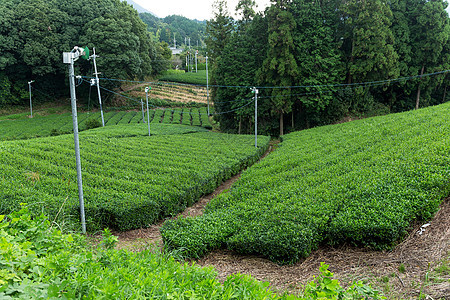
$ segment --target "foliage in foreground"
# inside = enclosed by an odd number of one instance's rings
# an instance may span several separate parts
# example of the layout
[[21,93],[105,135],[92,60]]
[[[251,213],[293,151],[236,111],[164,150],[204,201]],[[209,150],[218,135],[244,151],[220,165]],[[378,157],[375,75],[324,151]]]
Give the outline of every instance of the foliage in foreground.
[[[255,149],[253,136],[243,136],[206,132],[202,129],[179,125],[161,125],[151,126],[153,134],[149,137],[146,126],[114,126],[94,129],[80,133],[80,147],[86,217],[88,228],[94,230],[109,227],[123,231],[147,226],[162,218],[175,214],[196,202],[200,196],[211,192],[222,182],[257,160],[268,146],[269,137],[260,137],[260,147]],[[79,223],[79,208],[73,139],[71,135],[60,136],[21,141],[0,142],[0,212],[7,213],[17,208],[20,202],[29,203],[31,209],[36,212],[44,211],[49,217],[72,221],[75,224]]]
[[436,211],[444,196],[450,193],[450,158],[449,154],[450,140],[449,131],[450,103],[438,106],[411,112],[361,120],[343,124],[322,127],[286,135],[280,147],[261,162],[243,172],[240,179],[229,192],[213,199],[201,217],[166,221],[161,232],[166,245],[172,249],[177,249],[192,257],[199,257],[213,249],[225,247],[244,254],[260,254],[279,263],[292,263],[308,255],[321,244],[336,245],[346,243],[377,249],[389,248],[403,237],[412,221],[430,219]]
[[[92,249],[88,248],[83,238],[77,235],[68,235],[52,228],[49,221],[42,215],[33,218],[26,207],[7,216],[0,215],[0,299],[165,299],[299,299],[294,296],[273,294],[268,287],[268,283],[259,282],[246,275],[237,274],[229,276],[222,285],[216,278],[216,273],[213,268],[201,268],[193,264],[176,262],[174,258],[164,254],[147,250],[135,253],[124,250],[117,251],[111,248],[114,242],[107,230],[104,235],[103,247]],[[322,275],[307,285],[302,299],[384,299],[368,286],[357,283],[346,291],[342,289],[329,271],[326,265],[321,265]]]
[[57,298],[70,299],[97,299],[101,298],[112,299],[278,299],[279,297],[267,289],[268,284],[257,282],[248,276],[239,274],[231,276],[222,284],[215,278],[216,274],[212,268],[201,268],[187,263],[181,264],[169,256],[147,250],[135,253],[124,250],[100,249],[90,250],[80,243],[78,236],[64,235],[59,231],[49,228],[50,222],[43,216],[31,218],[29,211],[25,208],[6,217],[1,215],[0,232],[0,298],[5,299],[19,298],[24,299],[53,299]]

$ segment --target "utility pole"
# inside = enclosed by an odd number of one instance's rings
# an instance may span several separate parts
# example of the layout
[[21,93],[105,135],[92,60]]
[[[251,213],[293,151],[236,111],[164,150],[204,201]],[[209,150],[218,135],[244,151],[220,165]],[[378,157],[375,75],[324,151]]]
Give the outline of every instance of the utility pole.
[[142,122],[145,123],[144,116],[145,116],[144,111],[143,103],[142,99],[140,100],[142,112]]
[[32,98],[31,87],[31,83],[35,82],[33,81],[35,80],[32,80],[28,82],[29,88],[30,105],[30,110],[31,118],[33,118],[32,105]]
[[68,64],[69,72],[69,77],[71,100],[72,112],[74,139],[76,160],[77,178],[79,196],[80,210],[82,230],[83,234],[86,234],[86,227],[84,205],[83,192],[81,170],[81,164],[79,144],[78,129],[77,113],[76,102],[75,79],[74,70],[74,62],[79,59],[80,56],[85,59],[89,59],[89,50],[86,46],[83,50],[83,48],[75,46],[71,52],[63,52],[63,63]]
[[95,52],[95,46],[93,49],[93,55],[89,57],[93,59],[95,74],[94,72],[95,78],[95,82],[94,79],[91,79],[91,86],[94,85],[96,85],[97,86],[98,96],[101,113],[102,124],[103,128],[105,126],[104,117],[103,113],[101,96],[99,82],[98,74],[101,74],[97,72],[96,59],[98,57]]
[[198,49],[197,51],[196,49],[195,58],[195,63],[196,69],[196,73],[198,73],[197,62]]
[[257,101],[258,89],[255,88],[257,87],[253,87],[252,89],[252,93],[254,93],[255,105],[255,148],[257,148]]
[[149,116],[148,99],[148,93],[150,89],[151,91],[151,87],[147,87],[145,88],[146,98],[147,114],[148,130],[149,136],[151,136],[150,131],[150,123]]
[[187,52],[187,58],[186,56],[187,62],[187,72],[191,71],[190,70],[190,51]]
[[208,69],[208,56],[206,56],[206,74],[207,90],[207,111],[208,117],[210,116],[210,112],[209,99],[209,86]]
[[[191,65],[192,65],[191,58],[191,51],[188,52],[189,56],[189,62],[188,71],[191,72],[192,72]],[[189,46],[189,50],[191,50],[190,36],[188,39]]]

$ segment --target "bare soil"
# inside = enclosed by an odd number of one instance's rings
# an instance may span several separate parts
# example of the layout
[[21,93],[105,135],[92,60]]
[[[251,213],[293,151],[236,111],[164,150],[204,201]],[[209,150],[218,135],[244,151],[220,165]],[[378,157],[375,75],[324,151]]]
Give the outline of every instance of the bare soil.
[[[344,286],[348,285],[358,280],[369,283],[376,288],[383,291],[390,299],[450,299],[450,197],[444,200],[438,212],[430,223],[421,234],[418,233],[423,224],[415,224],[411,227],[409,236],[391,251],[374,251],[357,248],[346,245],[336,248],[324,246],[313,252],[308,258],[293,265],[280,266],[262,257],[239,255],[228,250],[216,250],[195,263],[202,266],[214,266],[218,273],[218,279],[222,281],[231,274],[240,273],[248,274],[257,280],[269,282],[272,289],[279,292],[298,293],[304,285],[318,275],[318,270],[321,262],[329,263],[330,269]],[[139,250],[146,245],[155,244],[162,248],[163,243],[159,230],[163,221],[150,227],[115,234],[120,238],[118,247]],[[205,206],[217,195],[230,188],[240,176],[239,174],[226,181],[212,193],[201,198],[199,202],[188,208],[180,215],[184,217],[201,215]]]

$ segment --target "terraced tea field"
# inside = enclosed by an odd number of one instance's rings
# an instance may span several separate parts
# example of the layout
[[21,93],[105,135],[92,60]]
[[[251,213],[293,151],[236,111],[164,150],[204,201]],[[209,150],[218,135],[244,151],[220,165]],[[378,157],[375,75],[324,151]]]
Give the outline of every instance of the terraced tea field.
[[[224,180],[256,161],[268,146],[269,138],[260,136],[261,148],[255,149],[253,136],[230,135],[208,132],[204,128],[169,124],[152,124],[152,136],[148,137],[147,126],[129,124],[112,126],[80,132],[81,157],[87,222],[89,230],[94,230],[109,227],[119,230],[126,230],[148,226],[161,218],[175,214],[198,200],[201,195],[211,192]],[[0,215],[19,208],[20,203],[27,203],[33,212],[42,212],[59,222],[67,222],[77,223],[79,214],[78,193],[76,182],[75,160],[72,134],[59,136],[17,141],[0,141]]]
[[398,114],[361,120],[343,124],[321,127],[285,135],[279,148],[261,162],[243,172],[240,179],[229,192],[216,197],[208,206],[201,217],[166,221],[161,230],[165,245],[190,257],[201,257],[212,250],[224,247],[243,254],[259,254],[279,263],[291,263],[307,256],[320,245],[341,245],[345,243],[376,249],[388,249],[401,240],[412,222],[419,220],[424,222],[432,217],[442,201],[450,192],[450,123],[450,103],[439,106]]
[[[205,86],[201,86],[188,84],[184,84],[169,82],[160,82],[156,83],[150,84],[151,88],[152,88],[149,93],[149,98],[171,101],[179,102],[183,103],[194,102],[206,104],[207,102],[207,91]],[[140,84],[136,87],[127,88],[127,92],[129,96],[136,98],[140,98],[145,99],[145,86],[149,86]]]
[[[0,140],[6,140],[25,139],[37,137],[42,137],[67,133],[71,133],[73,127],[71,113],[59,114],[43,116],[36,115],[32,118],[28,118],[28,115],[21,114],[16,117],[15,116],[5,117],[0,120]],[[153,124],[163,123],[170,124],[179,124],[197,126],[208,128],[212,126],[207,115],[207,107],[198,107],[186,108],[163,108],[150,110],[150,122]],[[115,111],[104,112],[105,126],[133,124],[142,124],[147,121],[147,114],[143,116],[141,111]],[[78,114],[79,131],[86,130],[87,120],[96,119],[101,125],[101,117],[100,112],[86,112]]]

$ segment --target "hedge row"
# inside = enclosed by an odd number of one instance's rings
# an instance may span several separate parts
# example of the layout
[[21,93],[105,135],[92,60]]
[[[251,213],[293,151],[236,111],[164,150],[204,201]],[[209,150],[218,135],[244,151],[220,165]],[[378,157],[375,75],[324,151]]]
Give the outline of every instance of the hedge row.
[[198,257],[216,248],[225,247],[241,253],[252,253],[261,254],[279,263],[290,263],[308,255],[321,244],[336,245],[346,243],[377,249],[389,248],[402,238],[413,220],[429,220],[437,210],[442,198],[450,193],[450,123],[450,103],[440,106],[399,114],[356,121],[349,123],[322,127],[286,135],[280,147],[260,163],[246,170],[230,192],[215,198],[207,207],[204,215],[200,217],[167,221],[161,231],[167,247],[184,251],[187,256]]
[[[197,201],[201,195],[212,192],[220,183],[257,160],[267,147],[269,141],[269,137],[260,137],[261,148],[255,149],[252,136],[229,135],[209,132],[201,132],[205,129],[178,125],[151,124],[152,136],[148,138],[146,129],[141,126],[116,126],[101,128],[80,133],[81,157],[87,226],[92,230],[107,226],[119,230],[127,230],[147,226],[161,218],[175,214]],[[78,219],[79,210],[73,139],[70,135],[22,141],[0,142],[0,213],[6,213],[17,208],[20,202],[28,203],[33,211],[44,211],[51,217]]]

